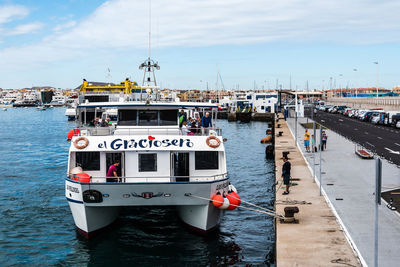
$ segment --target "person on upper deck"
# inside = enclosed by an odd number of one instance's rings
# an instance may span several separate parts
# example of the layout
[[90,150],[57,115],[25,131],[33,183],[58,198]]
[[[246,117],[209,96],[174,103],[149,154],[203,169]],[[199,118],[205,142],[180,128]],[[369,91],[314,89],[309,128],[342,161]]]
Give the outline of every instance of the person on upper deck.
[[187,126],[187,122],[186,121],[182,123],[181,131],[182,135],[187,135],[191,132],[188,128]]
[[186,121],[187,121],[186,112],[185,114],[184,110],[181,110],[179,116],[179,127],[182,127],[182,123]]
[[203,117],[202,116],[201,123],[201,127],[205,128],[212,127],[212,123],[210,115],[209,111],[208,113],[207,111]]
[[190,130],[193,134],[193,135],[197,133],[198,132],[199,124],[197,120],[196,119],[192,119],[191,126],[190,125]]

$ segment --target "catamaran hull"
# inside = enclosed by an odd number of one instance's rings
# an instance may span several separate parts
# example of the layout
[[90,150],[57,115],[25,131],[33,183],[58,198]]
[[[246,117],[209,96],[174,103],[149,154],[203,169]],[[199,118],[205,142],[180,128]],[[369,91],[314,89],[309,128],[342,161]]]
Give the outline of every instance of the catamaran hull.
[[69,202],[69,204],[74,220],[76,226],[79,233],[88,238],[92,236],[101,230],[112,224],[117,218],[119,214],[121,207],[88,207],[83,204],[79,203]]
[[195,206],[180,206],[176,209],[178,209],[178,213],[182,221],[186,224],[192,229],[198,232],[202,233],[206,233],[215,230],[219,226],[220,222],[221,213],[222,211],[214,206],[211,203],[207,205]]
[[[122,207],[127,206],[176,206],[179,216],[184,223],[201,233],[206,233],[217,228],[219,224],[222,211],[210,203],[208,199],[212,197],[216,192],[227,193],[229,182],[227,178],[219,181],[203,182],[171,183],[118,183],[112,184],[108,183],[81,183],[67,179],[66,182],[66,196],[76,225],[80,233],[89,238],[97,232],[113,223],[117,218]],[[87,197],[88,194],[92,194],[94,198]],[[82,197],[86,193],[86,198]]]

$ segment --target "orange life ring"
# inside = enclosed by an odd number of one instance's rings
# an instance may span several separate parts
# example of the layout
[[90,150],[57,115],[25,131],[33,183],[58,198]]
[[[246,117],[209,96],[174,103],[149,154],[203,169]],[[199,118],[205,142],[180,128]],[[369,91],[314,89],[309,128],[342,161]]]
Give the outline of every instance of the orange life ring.
[[[89,143],[89,140],[85,137],[81,137],[77,138],[74,142],[74,146],[78,149],[83,149],[87,147]],[[80,141],[84,141],[84,143],[83,144],[79,144]]]
[[[217,137],[213,136],[210,136],[206,139],[206,143],[209,147],[214,148],[215,148],[219,147],[221,142]],[[213,144],[209,141],[214,140],[216,141],[216,143],[212,142],[215,144]]]

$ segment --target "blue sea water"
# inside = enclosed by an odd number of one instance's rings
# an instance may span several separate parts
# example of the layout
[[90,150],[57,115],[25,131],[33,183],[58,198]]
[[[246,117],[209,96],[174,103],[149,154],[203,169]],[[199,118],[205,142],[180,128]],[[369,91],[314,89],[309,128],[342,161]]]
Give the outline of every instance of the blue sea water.
[[[179,220],[173,208],[129,208],[124,210],[115,225],[108,231],[89,241],[78,235],[64,193],[64,180],[66,172],[69,143],[66,142],[66,133],[75,126],[73,122],[67,122],[64,108],[57,108],[41,111],[31,108],[10,108],[6,111],[0,111],[0,214],[0,266],[17,266],[22,265],[39,266],[88,266],[111,265],[154,266],[197,266],[244,265],[269,266],[273,265],[275,236],[273,219],[267,215],[239,209],[225,212],[218,232],[206,237],[200,236],[189,231]],[[230,180],[235,186],[242,199],[269,208],[273,208],[274,162],[265,159],[265,146],[258,141],[265,136],[266,124],[261,122],[253,122],[245,124],[220,120],[217,125],[223,129],[223,135],[229,140],[225,143],[227,156],[227,164]]]

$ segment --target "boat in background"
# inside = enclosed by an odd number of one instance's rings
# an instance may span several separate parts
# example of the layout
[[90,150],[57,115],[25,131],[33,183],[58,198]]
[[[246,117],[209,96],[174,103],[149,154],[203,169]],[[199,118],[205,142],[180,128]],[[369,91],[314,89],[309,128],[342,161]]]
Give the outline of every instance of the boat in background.
[[43,111],[47,109],[47,107],[45,106],[37,106],[36,109],[40,111]]

